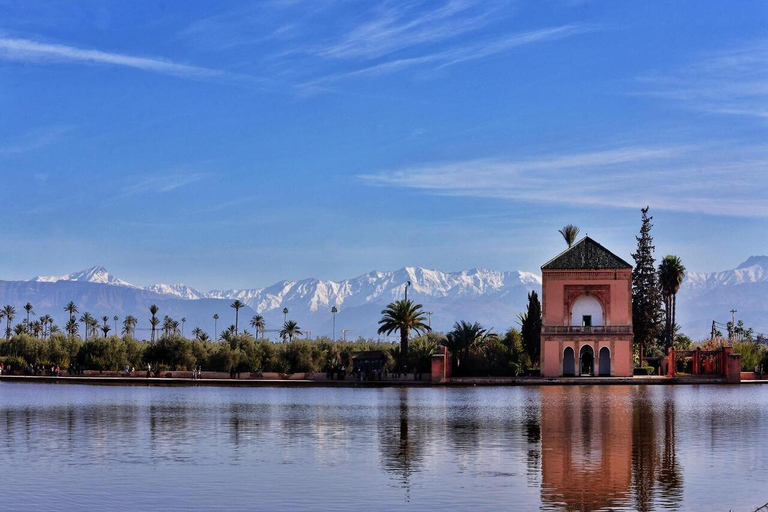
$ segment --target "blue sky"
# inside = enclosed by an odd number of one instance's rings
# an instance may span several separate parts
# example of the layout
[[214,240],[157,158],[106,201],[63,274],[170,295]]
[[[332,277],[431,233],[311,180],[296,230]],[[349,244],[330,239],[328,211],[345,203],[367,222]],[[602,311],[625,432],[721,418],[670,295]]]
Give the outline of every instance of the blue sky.
[[4,215],[0,252],[4,280],[64,273],[99,264],[136,284],[183,282],[202,289],[265,286],[283,278],[349,278],[371,270],[415,265],[446,270],[481,267],[503,270],[534,270],[564,247],[557,229],[571,222],[625,258],[633,249],[642,205],[651,204],[658,255],[677,253],[690,270],[710,271],[734,267],[752,254],[765,254],[768,234],[768,5],[764,2],[437,1],[265,0],[258,2],[0,1],[0,201]]

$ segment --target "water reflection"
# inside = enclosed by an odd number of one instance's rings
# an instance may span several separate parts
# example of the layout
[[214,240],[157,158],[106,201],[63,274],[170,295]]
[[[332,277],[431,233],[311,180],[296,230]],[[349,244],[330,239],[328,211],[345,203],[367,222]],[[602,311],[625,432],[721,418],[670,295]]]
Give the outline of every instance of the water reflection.
[[651,388],[645,387],[553,387],[541,389],[542,504],[552,510],[585,511],[630,507],[640,511],[654,510],[660,507],[673,509],[680,508],[683,487],[682,468],[676,453],[676,424],[674,399],[669,395],[660,401]]
[[[632,423],[627,411],[617,410],[611,407],[604,393],[586,388],[545,387],[541,389],[542,501],[546,509],[556,509],[585,511],[614,508],[628,501],[632,477],[631,459],[632,451]],[[626,395],[632,391],[628,388],[617,388],[611,392]],[[625,401],[628,396],[614,397]]]
[[754,455],[768,450],[768,397],[736,388],[680,388],[624,386],[518,388],[294,390],[109,389],[72,386],[2,385],[0,391],[0,470],[6,496],[38,507],[69,493],[99,498],[83,482],[101,481],[100,493],[125,503],[115,509],[142,509],[170,501],[190,510],[245,509],[244,502],[300,510],[316,508],[317,501],[330,500],[338,511],[370,507],[372,498],[398,509],[453,508],[496,511],[500,508],[581,511],[593,510],[740,509],[738,503],[758,506],[768,500],[761,489],[768,476],[768,463]]

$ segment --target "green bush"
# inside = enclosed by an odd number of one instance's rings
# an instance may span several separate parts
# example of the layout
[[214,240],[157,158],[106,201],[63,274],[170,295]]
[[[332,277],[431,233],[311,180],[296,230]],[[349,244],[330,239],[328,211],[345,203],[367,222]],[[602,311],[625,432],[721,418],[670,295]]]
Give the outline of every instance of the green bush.
[[741,365],[742,371],[747,371],[752,372],[757,367],[765,367],[763,362],[768,355],[765,345],[749,341],[742,341],[733,343],[733,353],[741,355]]
[[652,366],[642,366],[640,367],[635,367],[634,370],[633,374],[636,375],[643,376],[650,375],[654,375],[655,373],[655,368]]
[[10,366],[12,372],[20,372],[29,365],[23,357],[10,356],[0,357],[0,362],[4,363],[6,370]]

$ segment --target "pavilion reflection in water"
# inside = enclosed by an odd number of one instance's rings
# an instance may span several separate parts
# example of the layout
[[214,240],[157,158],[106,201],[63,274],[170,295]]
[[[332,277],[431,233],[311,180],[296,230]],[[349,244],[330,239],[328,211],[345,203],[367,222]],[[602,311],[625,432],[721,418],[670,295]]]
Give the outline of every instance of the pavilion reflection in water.
[[674,408],[671,401],[666,401],[662,410],[656,410],[651,400],[641,395],[648,391],[629,386],[581,387],[541,387],[541,500],[544,509],[578,511],[607,510],[629,506],[641,511],[652,510],[655,504],[668,509],[677,508],[682,494],[682,472],[675,455]]

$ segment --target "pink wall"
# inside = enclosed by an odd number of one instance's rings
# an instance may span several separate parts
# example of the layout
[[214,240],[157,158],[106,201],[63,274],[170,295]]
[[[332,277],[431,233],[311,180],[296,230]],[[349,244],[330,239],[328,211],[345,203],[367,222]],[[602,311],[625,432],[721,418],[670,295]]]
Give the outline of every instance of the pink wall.
[[[587,287],[602,302],[608,301],[604,306],[604,313],[605,325],[631,325],[631,270],[591,270],[587,271],[577,270],[564,271],[560,270],[543,270],[542,298],[543,302],[543,324],[548,325],[569,325],[570,320],[565,298],[566,287]],[[604,293],[598,288],[607,288],[608,292]]]
[[[611,355],[611,376],[629,376],[633,375],[631,320],[631,268],[621,270],[543,270],[542,296],[543,322],[541,354],[542,362],[542,375],[546,377],[557,377],[563,375],[563,355],[566,347],[570,347],[574,350],[576,373],[578,374],[580,348],[585,345],[591,346],[594,352],[594,372],[598,373],[601,348],[608,347]],[[592,332],[547,332],[547,326],[571,326],[570,314],[573,303],[584,294],[594,296],[603,306],[604,326],[630,326],[629,332],[622,333]]]

